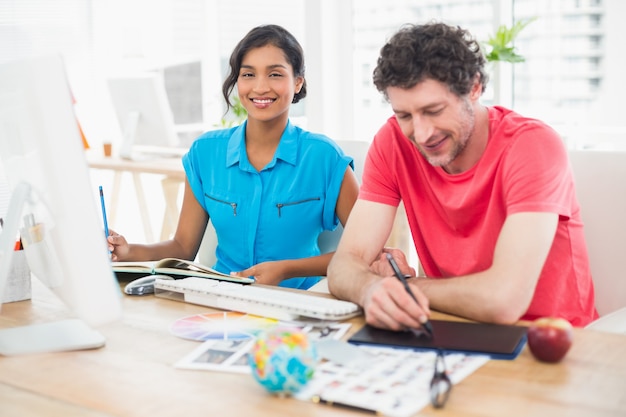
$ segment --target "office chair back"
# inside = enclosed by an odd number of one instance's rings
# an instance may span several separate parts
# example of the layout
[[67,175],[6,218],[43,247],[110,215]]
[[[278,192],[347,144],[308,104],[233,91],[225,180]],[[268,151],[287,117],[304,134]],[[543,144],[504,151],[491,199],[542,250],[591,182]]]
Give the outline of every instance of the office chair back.
[[[626,274],[624,268],[625,264],[623,260],[626,255],[626,152],[576,150],[569,153],[575,180],[577,196],[581,207],[581,215],[584,223],[586,240],[596,295],[596,307],[601,317],[626,306]],[[626,309],[624,309],[623,328],[626,332]]]
[[[351,156],[354,160],[355,173],[360,184],[362,177],[362,172],[365,159],[370,142],[362,141],[342,140],[344,141],[335,141],[342,149],[346,155]],[[217,246],[217,238],[215,230],[211,222],[209,220],[198,254],[198,261],[203,264],[211,266],[216,263],[215,250]],[[343,228],[341,224],[333,231],[325,231],[320,234],[318,241],[321,253],[333,252],[337,247]]]

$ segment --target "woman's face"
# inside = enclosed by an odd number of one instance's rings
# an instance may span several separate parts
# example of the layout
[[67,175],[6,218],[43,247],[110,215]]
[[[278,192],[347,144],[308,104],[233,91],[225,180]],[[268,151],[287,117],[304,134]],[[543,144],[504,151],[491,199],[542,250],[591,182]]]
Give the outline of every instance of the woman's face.
[[287,118],[289,108],[295,94],[299,92],[302,87],[304,81],[303,77],[295,77],[293,69],[286,59],[282,50],[272,45],[268,45],[249,50],[243,57],[237,83],[237,88],[240,101],[247,111],[249,120],[270,121],[280,117]]

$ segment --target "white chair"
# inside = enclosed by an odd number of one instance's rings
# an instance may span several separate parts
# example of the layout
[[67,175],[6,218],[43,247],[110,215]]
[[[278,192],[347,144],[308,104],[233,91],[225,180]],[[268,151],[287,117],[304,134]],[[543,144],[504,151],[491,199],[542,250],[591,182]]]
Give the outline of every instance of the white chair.
[[[341,147],[345,154],[351,156],[354,160],[355,173],[360,184],[361,181],[363,167],[369,146],[369,142],[363,141],[358,141],[347,140],[343,141],[334,141]],[[217,245],[217,238],[215,229],[209,220],[198,254],[198,261],[205,265],[214,265],[216,261],[215,252]],[[326,253],[336,250],[343,228],[340,223],[334,231],[326,231],[321,234],[318,240],[321,252]]]
[[568,152],[575,179],[576,191],[580,205],[596,295],[596,307],[601,317],[596,322],[589,324],[589,328],[626,333],[626,276],[624,259],[626,259],[626,152],[608,151],[591,151],[577,150]]
[[602,316],[593,322],[586,326],[587,329],[616,333],[626,334],[626,307],[620,309],[607,314]]
[[199,263],[212,267],[216,264],[217,260],[215,252],[217,245],[217,235],[214,227],[210,219],[209,220],[200,246],[198,252],[197,258]]
[[356,174],[359,183],[361,183],[363,170],[364,165],[366,156],[369,148],[370,143],[366,141],[348,140],[339,140],[335,141],[344,152],[347,155],[352,157],[354,161],[355,174]]

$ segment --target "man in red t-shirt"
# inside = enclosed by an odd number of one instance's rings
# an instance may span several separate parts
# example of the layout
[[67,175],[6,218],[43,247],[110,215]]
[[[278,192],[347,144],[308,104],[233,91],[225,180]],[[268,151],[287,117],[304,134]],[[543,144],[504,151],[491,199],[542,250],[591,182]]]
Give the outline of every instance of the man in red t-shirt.
[[[336,297],[353,301],[364,307],[367,322],[378,327],[397,329],[417,327],[426,321],[430,308],[483,322],[513,323],[520,319],[530,320],[544,316],[560,316],[581,327],[598,317],[594,303],[594,293],[580,213],[566,150],[558,134],[545,124],[501,107],[486,107],[478,103],[487,83],[484,55],[466,30],[437,23],[417,26],[405,26],[382,48],[373,82],[391,104],[394,114],[376,134],[367,156],[359,199],[354,207],[328,272],[329,288]],[[382,256],[400,200],[404,202],[415,246],[426,277],[415,277],[407,280],[420,303],[413,302]],[[416,275],[400,251],[392,250],[404,274]]]

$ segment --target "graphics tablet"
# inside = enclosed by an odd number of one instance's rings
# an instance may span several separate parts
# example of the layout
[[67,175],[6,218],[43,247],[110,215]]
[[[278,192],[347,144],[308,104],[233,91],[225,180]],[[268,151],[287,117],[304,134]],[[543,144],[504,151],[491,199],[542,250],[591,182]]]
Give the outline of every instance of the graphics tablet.
[[436,320],[431,320],[434,336],[431,340],[424,334],[418,335],[409,331],[393,331],[380,329],[366,325],[349,339],[350,343],[413,349],[417,350],[440,349],[447,351],[454,351],[471,354],[487,354],[493,359],[513,359],[518,356],[525,344],[527,328],[522,326]]

